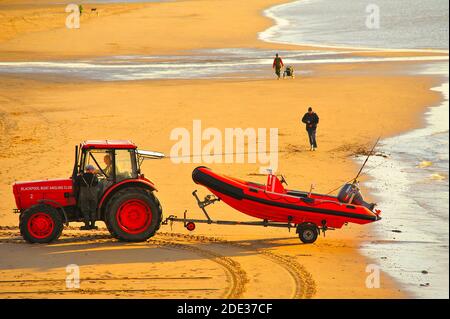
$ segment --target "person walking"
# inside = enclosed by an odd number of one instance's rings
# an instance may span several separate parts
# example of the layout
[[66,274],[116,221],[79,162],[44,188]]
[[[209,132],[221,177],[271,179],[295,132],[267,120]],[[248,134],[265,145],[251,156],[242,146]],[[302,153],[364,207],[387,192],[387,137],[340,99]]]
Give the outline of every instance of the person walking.
[[311,145],[311,151],[315,151],[317,148],[316,134],[317,126],[319,122],[319,117],[312,109],[312,107],[308,107],[308,112],[303,115],[302,122],[307,125],[306,126],[306,131],[308,132],[310,147]]
[[284,67],[284,64],[281,58],[281,56],[280,58],[277,52],[274,60],[273,63],[273,69],[275,69],[275,74],[277,75],[277,79],[279,80],[281,76],[281,68]]

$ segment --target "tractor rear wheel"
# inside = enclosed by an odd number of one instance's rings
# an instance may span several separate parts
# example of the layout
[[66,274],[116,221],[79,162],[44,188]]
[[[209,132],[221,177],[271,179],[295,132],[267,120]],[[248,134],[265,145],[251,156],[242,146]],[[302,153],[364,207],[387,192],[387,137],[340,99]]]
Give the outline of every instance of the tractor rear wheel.
[[163,218],[163,212],[161,204],[158,198],[152,193],[153,198],[158,208],[159,214],[159,222],[158,220],[156,231],[158,231],[161,225]]
[[105,222],[112,236],[123,241],[135,242],[144,241],[153,236],[159,228],[162,220],[162,213],[154,196],[145,190],[133,187],[124,189],[117,192],[108,202],[106,207]]
[[22,236],[25,240],[31,243],[48,243],[58,239],[62,233],[63,227],[63,220],[61,214],[53,207],[48,205],[40,204],[31,207],[20,215],[19,229]]
[[308,223],[304,223],[297,226],[297,232],[301,241],[306,244],[310,244],[315,242],[319,234],[319,230],[317,226],[314,224]]

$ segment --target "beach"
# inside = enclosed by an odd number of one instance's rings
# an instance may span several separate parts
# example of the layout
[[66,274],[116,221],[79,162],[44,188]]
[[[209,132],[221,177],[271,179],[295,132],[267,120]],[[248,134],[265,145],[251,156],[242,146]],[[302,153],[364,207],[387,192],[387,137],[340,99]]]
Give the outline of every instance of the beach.
[[[79,73],[68,65],[66,75],[51,71],[43,73],[35,72],[34,66],[24,72],[0,72],[0,192],[0,250],[1,298],[64,298],[122,297],[147,298],[405,298],[414,296],[382,267],[380,288],[367,288],[368,264],[382,265],[383,254],[362,254],[361,245],[380,240],[379,222],[366,226],[348,225],[341,230],[329,231],[313,245],[301,245],[294,230],[242,226],[198,225],[192,235],[179,224],[163,226],[160,233],[146,243],[120,243],[110,239],[102,222],[98,232],[81,232],[71,228],[65,230],[59,242],[47,245],[30,245],[19,239],[18,215],[12,213],[15,204],[11,186],[14,181],[67,177],[72,171],[74,146],[85,139],[131,139],[141,148],[169,154],[174,141],[169,138],[173,129],[185,128],[192,133],[194,120],[201,120],[203,128],[214,127],[222,132],[227,128],[278,128],[279,160],[278,171],[286,177],[291,188],[306,190],[313,184],[316,192],[326,193],[352,178],[360,168],[356,156],[369,150],[378,137],[388,138],[424,126],[424,111],[442,102],[442,94],[431,89],[441,84],[441,79],[431,74],[412,74],[410,70],[420,69],[423,62],[407,59],[424,53],[378,51],[346,53],[346,48],[334,48],[339,60],[346,54],[352,57],[378,57],[377,61],[354,61],[321,63],[301,64],[297,78],[278,81],[271,77],[271,60],[265,68],[259,64],[254,67],[256,76],[230,71],[226,77],[214,73],[209,79],[200,75],[190,78],[143,74],[142,79],[131,78],[91,77],[92,72]],[[16,63],[33,61],[70,63],[91,62],[101,58],[135,56],[139,59],[187,55],[191,59],[210,50],[233,48],[261,51],[322,51],[326,49],[261,41],[256,35],[275,22],[261,14],[264,9],[288,1],[199,1],[191,0],[162,3],[86,4],[80,30],[67,30],[64,25],[64,6],[47,1],[36,1],[36,6],[28,6],[19,0],[7,0],[0,5],[0,14],[12,17],[9,25],[3,27],[0,42],[0,61]],[[208,192],[192,182],[191,172],[199,163],[175,163],[169,159],[144,162],[143,173],[156,184],[165,215],[181,215],[187,209],[189,216],[203,217],[190,192],[197,188],[203,196]],[[206,165],[228,175],[265,184],[265,176],[259,175],[259,166],[251,163],[236,164],[212,163]],[[305,129],[299,120],[311,104],[319,114],[318,151],[310,153]],[[79,264],[84,290],[67,290],[63,284],[68,264]],[[246,216],[219,202],[208,211],[218,219],[249,220]],[[365,186],[374,176],[363,175],[361,181],[368,201],[379,199]],[[426,55],[445,59],[448,53],[430,52]],[[88,13],[91,7],[99,8],[100,15]],[[401,61],[383,59],[401,56]]]

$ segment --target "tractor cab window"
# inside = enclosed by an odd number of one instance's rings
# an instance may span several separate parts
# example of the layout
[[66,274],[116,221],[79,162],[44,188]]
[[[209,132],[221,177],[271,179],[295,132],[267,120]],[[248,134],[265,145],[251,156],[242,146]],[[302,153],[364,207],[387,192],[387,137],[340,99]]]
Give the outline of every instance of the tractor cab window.
[[116,172],[116,182],[119,182],[123,180],[133,178],[137,178],[136,157],[134,150],[130,150],[124,149],[126,150],[115,150]]
[[86,151],[82,160],[81,168],[83,169],[88,165],[93,165],[96,169],[96,173],[99,179],[104,180],[109,185],[115,182],[119,182],[126,179],[137,178],[137,172],[136,155],[135,150],[123,149],[91,149]]
[[112,150],[89,150],[86,154],[84,161],[84,168],[88,165],[93,165],[96,169],[97,174],[99,178],[104,179],[113,180],[114,177],[113,172],[113,162],[114,154]]

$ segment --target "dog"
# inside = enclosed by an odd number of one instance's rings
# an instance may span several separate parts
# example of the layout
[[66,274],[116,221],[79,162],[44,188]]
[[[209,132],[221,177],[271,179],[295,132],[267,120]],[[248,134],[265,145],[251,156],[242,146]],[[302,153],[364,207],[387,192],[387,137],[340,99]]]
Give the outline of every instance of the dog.
[[294,73],[294,67],[292,66],[287,66],[284,71],[283,74],[283,79],[287,77],[295,78]]

